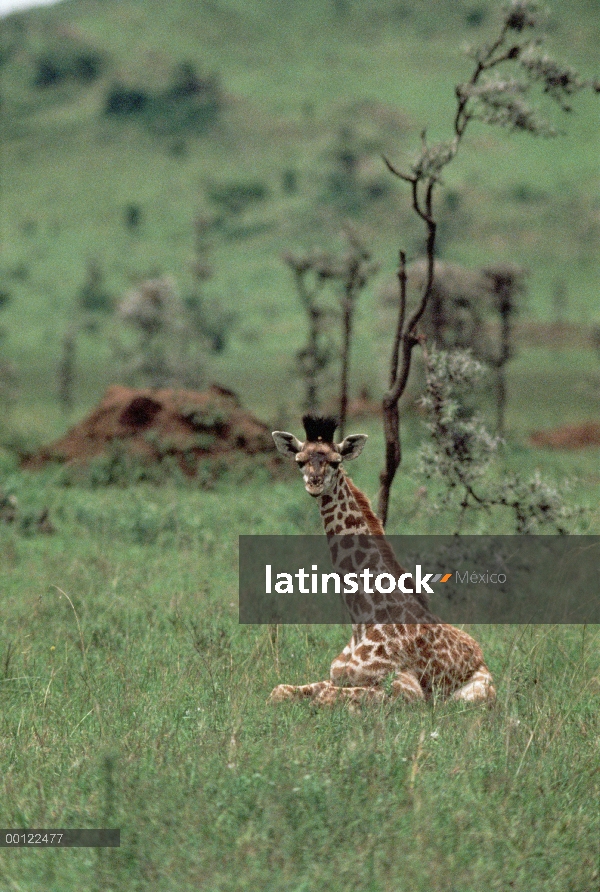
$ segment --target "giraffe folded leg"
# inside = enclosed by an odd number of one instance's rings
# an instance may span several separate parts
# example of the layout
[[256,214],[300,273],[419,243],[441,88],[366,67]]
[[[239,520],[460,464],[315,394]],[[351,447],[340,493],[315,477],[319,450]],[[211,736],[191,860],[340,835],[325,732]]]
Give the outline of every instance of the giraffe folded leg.
[[271,703],[280,702],[287,700],[298,700],[316,698],[325,690],[333,686],[329,680],[315,683],[303,685],[296,685],[281,684],[275,687],[271,693],[267,702]]
[[492,682],[492,677],[487,667],[483,666],[474,673],[468,681],[452,694],[451,699],[472,702],[486,702],[493,703],[496,698],[496,692]]
[[381,702],[385,697],[385,690],[380,687],[339,687],[328,681],[297,686],[281,684],[274,689],[268,699],[267,703],[276,703],[288,700],[295,700],[312,699],[320,705],[332,705],[339,702],[353,703],[372,702]]
[[382,687],[374,686],[368,687],[364,686],[346,687],[338,686],[331,684],[330,688],[323,690],[316,698],[318,703],[322,705],[331,705],[342,702],[349,704],[377,703],[383,701],[386,697],[385,691]]
[[412,702],[425,699],[425,694],[422,687],[417,678],[412,672],[406,671],[398,672],[392,683],[392,690],[391,695],[393,699],[401,697],[410,702]]

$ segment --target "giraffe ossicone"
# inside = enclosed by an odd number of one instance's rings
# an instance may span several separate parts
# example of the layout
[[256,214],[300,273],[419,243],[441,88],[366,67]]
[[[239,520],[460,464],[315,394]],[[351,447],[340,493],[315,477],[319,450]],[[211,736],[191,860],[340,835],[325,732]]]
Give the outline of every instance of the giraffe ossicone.
[[[353,623],[351,641],[331,664],[329,680],[302,685],[279,684],[271,693],[269,702],[310,698],[321,705],[342,702],[380,702],[389,698],[401,698],[407,701],[427,700],[436,695],[449,699],[493,703],[496,695],[491,676],[478,643],[468,633],[440,621],[430,612],[425,597],[398,591],[388,595],[366,593],[362,587],[354,598],[361,599],[361,616],[365,616],[364,604],[368,601],[369,622]],[[317,500],[330,547],[334,568],[359,570],[367,563],[373,569],[399,576],[404,573],[366,496],[346,474],[342,464],[359,456],[368,438],[362,434],[348,436],[339,443],[334,442],[336,423],[334,418],[305,415],[303,419],[306,437],[302,442],[289,432],[274,431],[272,435],[279,452],[293,459],[301,470],[306,491]],[[345,539],[355,541],[359,535],[367,548],[339,547]],[[351,615],[356,615],[355,603],[348,603]],[[395,622],[384,622],[392,614]]]

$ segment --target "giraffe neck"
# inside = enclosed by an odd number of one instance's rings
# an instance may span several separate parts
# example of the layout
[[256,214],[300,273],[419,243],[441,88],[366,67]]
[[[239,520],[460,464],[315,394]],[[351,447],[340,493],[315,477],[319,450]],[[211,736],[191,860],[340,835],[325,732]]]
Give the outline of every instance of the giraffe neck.
[[[383,530],[379,523],[379,531],[370,528],[367,519],[356,498],[356,493],[360,492],[352,483],[343,470],[339,469],[336,475],[335,481],[328,494],[324,494],[318,497],[319,505],[326,535],[333,536],[348,534],[383,535]],[[366,503],[366,497],[360,493]]]
[[[339,574],[353,572],[360,575],[367,566],[374,575],[386,573],[397,579],[406,572],[397,560],[389,543],[385,538],[384,531],[367,498],[340,468],[329,492],[319,497],[319,505],[326,535],[329,541],[333,566]],[[394,622],[417,623],[434,619],[427,609],[427,604],[417,596],[404,593],[397,589],[386,595],[377,591],[367,592],[360,582],[358,592],[344,595],[351,617],[360,617],[362,623]],[[343,537],[352,537],[346,542]]]

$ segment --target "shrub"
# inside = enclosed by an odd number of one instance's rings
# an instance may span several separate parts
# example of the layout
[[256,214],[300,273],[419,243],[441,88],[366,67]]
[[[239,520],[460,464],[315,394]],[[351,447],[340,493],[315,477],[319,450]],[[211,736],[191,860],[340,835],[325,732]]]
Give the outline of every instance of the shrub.
[[142,211],[140,206],[134,203],[126,204],[124,215],[124,219],[126,228],[133,230],[137,229],[140,226],[142,217]]
[[468,27],[478,27],[486,21],[489,12],[485,6],[475,6],[466,12],[465,17],[465,22]]
[[298,188],[298,174],[296,170],[292,168],[288,168],[283,171],[281,180],[282,184],[282,189],[285,194],[293,194],[297,192]]
[[102,72],[103,64],[100,56],[93,53],[81,53],[74,57],[72,69],[72,77],[76,80],[82,82],[90,82],[97,78]]
[[95,79],[102,73],[103,61],[100,55],[92,51],[78,49],[74,50],[65,49],[42,55],[34,60],[34,74],[33,83],[35,87],[42,88],[52,87],[70,81],[81,83],[89,83]]
[[426,352],[426,391],[421,401],[428,418],[426,424],[430,437],[420,452],[420,470],[426,479],[439,482],[441,486],[435,511],[445,508],[459,509],[458,524],[455,533],[460,532],[466,512],[483,511],[489,516],[493,508],[512,515],[515,534],[531,534],[546,529],[561,534],[568,534],[570,525],[582,517],[584,510],[580,506],[567,507],[562,498],[568,486],[565,482],[559,487],[544,481],[538,472],[526,479],[505,470],[498,484],[489,472],[498,452],[502,439],[490,434],[480,416],[466,410],[462,404],[463,395],[473,390],[481,380],[485,370],[468,351],[439,351],[433,348]]
[[149,129],[160,134],[173,135],[183,132],[190,132],[200,135],[206,133],[214,126],[223,107],[224,101],[219,79],[215,74],[199,77],[191,63],[184,63],[175,69],[172,82],[165,90],[152,93],[140,86],[129,86],[119,83],[113,85],[108,92],[105,102],[104,113],[108,115],[121,116],[138,116]]
[[201,294],[195,293],[184,297],[183,302],[194,332],[199,335],[201,339],[207,340],[211,350],[216,353],[220,353],[224,351],[230,336],[235,327],[238,318],[236,313],[222,308],[214,301],[206,302]]
[[183,100],[193,96],[204,95],[202,96],[215,98],[220,92],[219,80],[216,75],[212,75],[201,77],[197,75],[194,65],[187,62],[185,62],[175,68],[172,84],[168,91],[168,95],[175,100]]
[[53,86],[64,80],[66,76],[65,70],[52,58],[42,58],[37,61],[36,66],[36,71],[34,79],[34,86],[41,87]]
[[232,214],[238,214],[242,212],[250,205],[266,200],[270,194],[268,187],[259,181],[240,182],[209,187],[207,191],[207,196],[210,201]]
[[80,308],[86,311],[98,311],[107,312],[112,309],[112,298],[105,289],[104,284],[104,276],[100,264],[94,260],[89,260],[87,266],[87,272],[86,279],[79,291],[78,296],[78,303]]
[[144,91],[138,88],[130,88],[117,83],[109,91],[106,98],[104,111],[106,115],[121,116],[128,116],[139,115],[147,108],[149,101],[149,95]]

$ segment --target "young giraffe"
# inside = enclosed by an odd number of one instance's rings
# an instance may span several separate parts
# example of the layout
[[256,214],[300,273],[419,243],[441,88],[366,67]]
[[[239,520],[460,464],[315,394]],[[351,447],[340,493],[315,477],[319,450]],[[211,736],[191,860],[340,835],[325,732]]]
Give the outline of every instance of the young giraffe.
[[[394,592],[392,597],[373,592],[367,598],[363,587],[348,605],[352,616],[357,617],[357,605],[362,622],[353,624],[351,641],[330,666],[330,680],[297,686],[280,684],[270,694],[270,701],[310,698],[321,704],[339,701],[384,700],[387,692],[382,683],[392,672],[390,695],[410,701],[430,699],[435,692],[455,700],[493,702],[495,690],[480,647],[467,633],[437,620],[417,594]],[[342,467],[342,462],[356,458],[364,447],[367,435],[352,435],[334,445],[335,419],[307,416],[303,418],[307,438],[303,444],[290,433],[278,431],[272,433],[278,452],[294,458],[302,472],[306,489],[318,502],[336,570],[359,570],[367,565],[400,577],[405,571],[398,563],[366,496],[355,486]],[[402,619],[402,623],[385,621],[391,611],[395,620]],[[359,541],[361,546],[352,545],[344,551],[343,544]]]

